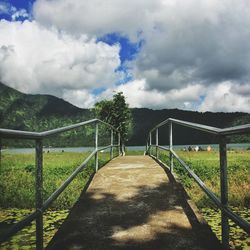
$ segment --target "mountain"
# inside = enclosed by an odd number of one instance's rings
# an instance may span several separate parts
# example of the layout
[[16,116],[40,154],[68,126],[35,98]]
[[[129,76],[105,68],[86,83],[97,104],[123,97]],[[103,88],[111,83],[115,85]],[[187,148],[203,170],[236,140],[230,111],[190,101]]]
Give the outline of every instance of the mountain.
[[43,126],[45,125],[40,126],[39,123],[45,120],[49,120],[58,119],[64,121],[63,124],[67,120],[72,121],[89,119],[88,118],[91,112],[87,109],[82,109],[75,106],[67,102],[62,99],[49,95],[37,95],[25,94],[20,92],[1,83],[0,84],[0,123],[1,127],[7,128],[27,130],[45,130],[53,127],[56,124],[51,123],[52,127],[48,124],[48,127]]
[[[25,94],[0,83],[0,128],[7,128],[32,131],[42,131],[54,128],[68,125],[93,118],[93,114],[90,110],[78,108],[62,99],[49,95],[35,95]],[[242,112],[228,113],[198,112],[173,109],[153,110],[145,108],[131,108],[133,120],[133,128],[131,136],[127,144],[132,145],[145,145],[145,141],[149,130],[155,125],[169,117],[208,125],[222,128],[241,124],[250,123],[250,115]],[[60,146],[67,145],[74,146],[93,145],[93,128],[88,127],[84,130],[71,131],[56,137],[56,140],[52,140],[46,141],[48,145]],[[210,143],[218,141],[216,137],[190,129],[174,126],[173,130],[174,136],[174,143],[179,144],[187,144]],[[168,144],[168,127],[159,129],[160,139],[159,144]],[[243,141],[247,139],[243,136],[234,138],[235,141]],[[23,145],[23,142],[15,141],[15,146]],[[31,146],[30,141],[24,145]],[[104,145],[109,141],[103,140]],[[8,145],[13,143],[8,141]]]
[[[189,111],[174,109],[153,110],[144,108],[137,109],[132,109],[132,114],[134,122],[133,134],[130,140],[130,145],[145,145],[146,138],[148,131],[154,127],[157,124],[168,118],[173,118],[206,125],[222,128],[249,123],[250,123],[250,115],[246,113],[238,112],[230,113],[216,112],[218,113],[210,112],[205,112]],[[192,144],[213,143],[218,142],[218,138],[212,135],[192,129],[183,127],[178,125],[173,125],[173,144]],[[159,144],[168,144],[169,139],[168,134],[168,126],[164,126],[159,129]],[[242,136],[240,141],[244,142],[249,141],[249,137]],[[231,141],[239,141],[239,138],[234,136]],[[152,144],[155,144],[154,139]]]

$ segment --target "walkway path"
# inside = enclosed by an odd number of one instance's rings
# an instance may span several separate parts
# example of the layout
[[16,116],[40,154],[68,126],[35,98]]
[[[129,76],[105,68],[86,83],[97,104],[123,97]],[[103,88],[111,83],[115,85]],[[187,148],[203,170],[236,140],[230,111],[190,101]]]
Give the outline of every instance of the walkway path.
[[117,249],[190,249],[194,250],[209,249],[218,249],[218,242],[206,225],[200,224],[195,214],[188,203],[183,190],[174,180],[172,175],[159,166],[153,159],[147,156],[128,156],[116,158],[110,162],[95,175],[87,191],[83,193],[66,220],[49,245],[48,249]]

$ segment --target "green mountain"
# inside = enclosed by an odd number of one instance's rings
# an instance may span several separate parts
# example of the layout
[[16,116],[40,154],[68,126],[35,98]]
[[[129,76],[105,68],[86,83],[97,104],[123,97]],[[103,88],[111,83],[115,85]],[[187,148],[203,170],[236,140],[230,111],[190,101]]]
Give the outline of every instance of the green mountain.
[[[146,136],[149,130],[157,124],[164,120],[168,118],[173,118],[206,125],[222,128],[249,123],[250,123],[250,114],[239,112],[230,113],[216,112],[218,113],[210,112],[203,112],[187,111],[175,109],[152,110],[144,108],[138,109],[132,109],[134,124],[133,134],[130,140],[130,144],[135,145],[145,145]],[[173,125],[173,144],[197,144],[208,143],[210,144],[218,142],[218,138],[212,135],[192,129],[183,127],[178,125]],[[168,144],[169,140],[168,133],[168,128],[169,127],[165,126],[159,129],[159,144]],[[238,137],[231,137],[231,142],[250,142],[249,136],[244,136]],[[155,144],[154,140],[152,144]]]
[[67,102],[62,99],[49,95],[36,95],[24,94],[1,83],[0,84],[0,124],[2,128],[7,128],[27,130],[35,130],[40,131],[49,129],[54,128],[55,125],[65,125],[66,123],[70,124],[71,121],[78,122],[89,118],[90,114],[89,110],[85,109],[81,109]]
[[[90,110],[78,108],[62,99],[49,95],[35,95],[25,94],[0,83],[0,128],[6,128],[33,131],[42,131],[64,126],[90,119],[94,116]],[[132,145],[145,145],[146,136],[149,130],[158,123],[170,117],[183,120],[200,123],[222,128],[241,124],[250,123],[250,114],[240,112],[232,113],[220,113],[204,112],[206,113],[173,109],[153,110],[145,108],[132,108],[133,126],[133,130],[130,138],[127,144]],[[89,125],[87,128],[68,132],[56,137],[56,139],[47,140],[45,144],[56,146],[72,146],[93,145],[93,128]],[[190,129],[174,126],[174,143],[178,144],[205,143],[210,143],[215,142],[219,139],[205,133],[201,133]],[[166,127],[159,130],[161,144],[168,144],[168,128]],[[32,142],[21,142],[17,140],[13,142],[6,141],[5,144],[18,146],[23,145],[30,146]],[[248,141],[249,137],[242,136],[233,138],[234,141]],[[103,140],[103,145],[108,144],[109,140]]]

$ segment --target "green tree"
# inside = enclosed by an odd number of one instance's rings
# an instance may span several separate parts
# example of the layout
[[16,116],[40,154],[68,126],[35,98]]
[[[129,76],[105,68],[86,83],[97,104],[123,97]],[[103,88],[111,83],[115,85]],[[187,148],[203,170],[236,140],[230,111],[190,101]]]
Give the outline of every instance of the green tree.
[[113,95],[113,99],[111,100],[104,100],[96,103],[95,106],[95,113],[98,118],[112,125],[117,129],[121,136],[121,145],[125,145],[124,144],[128,139],[131,134],[132,128],[132,117],[131,112],[123,94],[123,92],[118,92]]

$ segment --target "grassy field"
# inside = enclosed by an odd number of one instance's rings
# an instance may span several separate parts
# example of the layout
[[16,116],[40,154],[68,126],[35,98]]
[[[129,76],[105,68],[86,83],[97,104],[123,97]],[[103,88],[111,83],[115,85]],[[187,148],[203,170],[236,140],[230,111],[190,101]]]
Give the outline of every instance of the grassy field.
[[[35,205],[35,164],[34,166],[35,159],[34,154],[3,154],[1,159],[0,178],[1,179],[0,186],[0,207],[5,208],[33,208]],[[43,179],[44,183],[43,195],[45,200],[65,181],[79,164],[90,154],[88,153],[73,153],[62,152],[58,153],[45,153],[44,156]],[[79,196],[89,178],[94,171],[94,157],[86,167],[72,182],[56,200],[52,205],[52,209],[66,209],[71,208]],[[99,166],[104,165],[109,159],[109,152],[99,153]]]
[[[35,191],[34,187],[35,183],[35,159],[33,154],[3,154],[1,162],[0,175],[1,180],[0,185],[0,207],[5,208],[30,208],[34,207],[35,195]],[[250,151],[228,151],[228,158],[229,197],[229,204],[233,206],[244,207],[250,207]],[[44,166],[43,170],[44,182],[44,200],[46,200],[52,192],[56,190],[80,163],[86,158],[89,153],[74,153],[61,152],[57,153],[44,153]],[[220,185],[219,179],[220,173],[218,152],[187,152],[177,151],[179,155],[207,185],[213,191],[219,196]],[[58,209],[69,209],[78,197],[89,177],[93,173],[94,167],[94,159],[92,159],[87,166],[57,199],[53,204],[53,208]],[[174,160],[175,169],[175,173],[177,173],[189,194],[199,207],[205,207],[213,205],[201,190],[195,182],[190,178],[185,170]],[[100,166],[109,160],[109,152],[99,154],[99,162]],[[160,150],[159,154],[161,159],[168,163],[168,153]],[[126,152],[130,155],[142,155],[141,151],[135,152]]]
[[[13,219],[18,220],[33,210],[35,202],[35,158],[33,154],[3,154],[1,163],[0,174],[0,206],[3,210],[0,214],[0,219],[8,224],[13,223]],[[229,202],[233,209],[235,211],[246,219],[249,220],[250,194],[250,151],[228,151],[228,158],[229,196]],[[45,229],[46,243],[50,240],[56,230],[68,213],[66,209],[70,209],[79,196],[89,178],[94,171],[94,159],[92,159],[86,167],[66,189],[53,204],[51,209],[45,213],[45,220],[47,227]],[[44,153],[44,167],[43,171],[44,179],[44,200],[46,200],[65,180],[72,172],[90,153],[73,153],[61,152],[59,153]],[[177,151],[178,154],[207,185],[213,191],[219,196],[219,176],[220,172],[219,167],[219,157],[218,152],[187,152]],[[179,165],[177,161],[174,161],[174,170],[181,180],[190,196],[194,200],[201,210],[216,234],[220,239],[220,212],[209,207],[213,207],[212,203],[193,180],[189,177],[184,169]],[[246,249],[249,243],[248,238],[244,232],[232,224],[231,229],[231,245],[233,249]],[[32,238],[34,243],[34,233],[35,229],[34,225],[22,231],[9,242],[5,245],[18,246],[19,250],[21,245],[25,248]],[[99,165],[102,166],[109,160],[109,152],[104,152],[99,154]],[[168,163],[168,152],[159,150],[160,159]],[[143,151],[127,152],[127,155],[142,155]]]
[[[250,153],[249,149],[244,151],[228,151],[228,175],[229,197],[229,205],[233,207],[250,207]],[[219,156],[218,151],[209,152],[205,151],[199,152],[189,152],[177,151],[177,153],[205,183],[209,188],[219,196],[220,196],[220,179]],[[209,206],[213,206],[209,199],[195,182],[193,179],[189,177],[185,169],[174,159],[174,170],[181,180],[192,199],[193,199],[200,208]],[[168,152],[160,151],[160,159],[164,161],[168,164]]]

